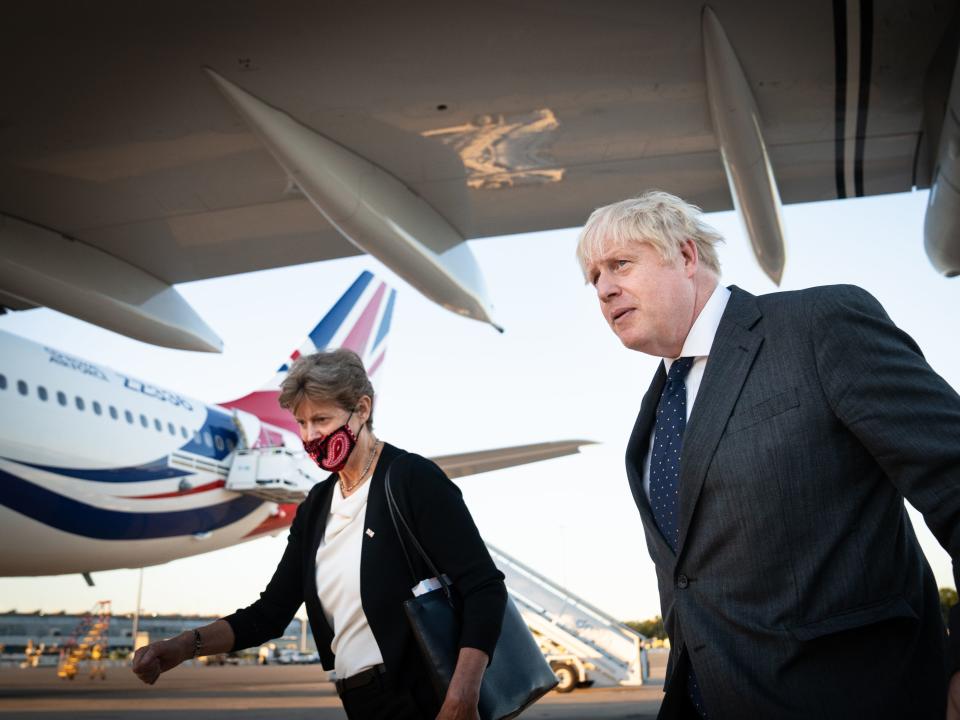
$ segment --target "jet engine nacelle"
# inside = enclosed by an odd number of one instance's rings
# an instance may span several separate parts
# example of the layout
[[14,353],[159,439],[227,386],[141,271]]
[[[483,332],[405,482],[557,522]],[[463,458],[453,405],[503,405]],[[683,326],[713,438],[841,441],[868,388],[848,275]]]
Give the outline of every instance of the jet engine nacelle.
[[941,132],[924,226],[925,249],[930,260],[938,271],[950,277],[960,275],[960,55],[954,73]]

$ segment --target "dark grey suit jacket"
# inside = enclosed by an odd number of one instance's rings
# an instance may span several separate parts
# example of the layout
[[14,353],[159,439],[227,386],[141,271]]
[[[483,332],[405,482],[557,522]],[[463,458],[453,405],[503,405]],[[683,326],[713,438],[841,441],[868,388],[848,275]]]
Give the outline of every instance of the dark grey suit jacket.
[[669,715],[683,684],[672,671],[692,662],[711,718],[944,718],[948,663],[937,589],[904,508],[905,497],[918,509],[957,567],[960,535],[960,396],[928,366],[915,342],[893,324],[875,298],[855,286],[834,286],[756,297],[734,287],[714,341],[683,441],[680,489],[680,542],[675,556],[656,527],[642,484],[642,466],[665,376],[662,364],[645,397],[626,452],[628,477],[642,518],[649,552],[656,566],[663,616],[672,645],[664,714]]

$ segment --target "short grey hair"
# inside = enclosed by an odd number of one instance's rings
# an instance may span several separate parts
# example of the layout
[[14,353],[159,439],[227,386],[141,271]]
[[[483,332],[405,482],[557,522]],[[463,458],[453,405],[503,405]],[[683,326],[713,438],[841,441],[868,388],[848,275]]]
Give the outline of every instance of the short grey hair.
[[[374,389],[359,356],[351,350],[341,348],[302,356],[293,363],[286,377],[282,382],[279,400],[280,406],[294,413],[305,398],[317,403],[332,402],[347,411],[353,411],[364,394],[374,400]],[[373,408],[371,404],[371,413],[366,423],[368,429],[373,430]]]
[[628,247],[638,243],[648,243],[658,250],[666,263],[677,258],[684,242],[689,239],[695,242],[702,263],[719,276],[720,266],[715,246],[725,240],[718,232],[703,221],[701,209],[671,194],[657,190],[650,190],[638,196],[596,209],[589,217],[579,236],[576,253],[581,270],[586,275],[589,267],[602,255],[611,249]]

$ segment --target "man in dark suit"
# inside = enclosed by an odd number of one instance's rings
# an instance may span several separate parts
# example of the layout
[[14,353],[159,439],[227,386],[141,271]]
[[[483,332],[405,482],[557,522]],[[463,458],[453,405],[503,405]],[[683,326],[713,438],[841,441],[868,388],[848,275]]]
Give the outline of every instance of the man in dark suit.
[[960,717],[960,674],[940,616],[938,591],[904,508],[905,497],[918,509],[957,567],[960,535],[960,396],[928,366],[913,340],[893,324],[875,298],[855,286],[835,286],[757,296],[720,285],[715,245],[721,238],[701,220],[698,209],[667,193],[653,192],[594,211],[579,238],[578,259],[612,330],[627,347],[664,359],[642,403],[627,449],[626,468],[657,574],[663,617],[672,644],[661,717],[760,718],[935,718]]

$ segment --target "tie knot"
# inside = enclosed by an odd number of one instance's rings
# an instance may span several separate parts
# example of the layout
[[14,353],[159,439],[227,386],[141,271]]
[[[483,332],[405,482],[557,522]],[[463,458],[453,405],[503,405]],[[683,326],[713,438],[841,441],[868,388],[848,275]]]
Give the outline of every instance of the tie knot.
[[681,357],[674,361],[671,366],[667,377],[668,381],[679,382],[683,381],[689,372],[694,361],[694,357]]

